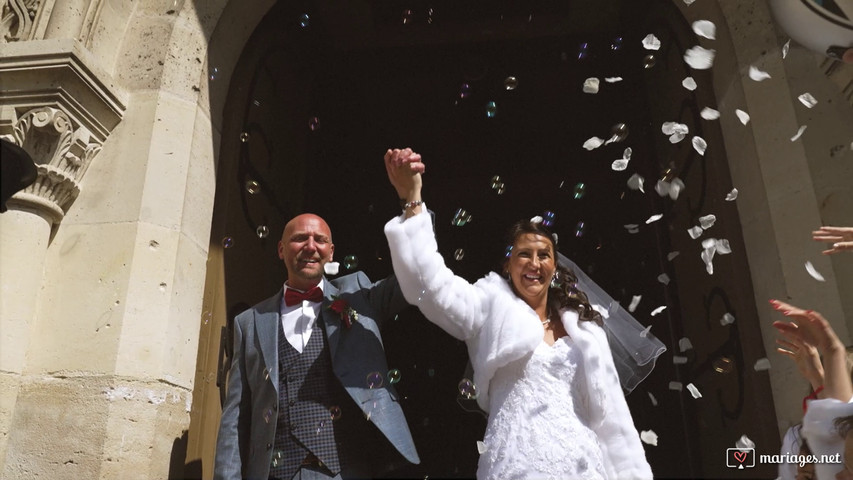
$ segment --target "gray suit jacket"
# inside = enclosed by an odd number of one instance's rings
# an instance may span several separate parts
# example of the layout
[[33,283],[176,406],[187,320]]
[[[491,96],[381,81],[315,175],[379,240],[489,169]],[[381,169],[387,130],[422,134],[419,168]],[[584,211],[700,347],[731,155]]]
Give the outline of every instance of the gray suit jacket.
[[[354,401],[365,413],[370,412],[369,418],[407,460],[416,464],[420,461],[395,391],[387,382],[380,388],[368,388],[366,377],[373,372],[388,373],[388,368],[380,333],[380,324],[407,306],[394,275],[374,284],[361,271],[330,281],[323,279],[324,299],[320,312],[325,328],[334,373]],[[278,404],[279,370],[278,350],[280,313],[283,291],[236,316],[234,323],[233,354],[228,377],[226,401],[223,408],[216,449],[214,479],[268,479],[276,426],[276,420],[266,421],[264,412]],[[344,299],[359,315],[348,329],[343,323],[339,314],[328,308],[335,298]]]

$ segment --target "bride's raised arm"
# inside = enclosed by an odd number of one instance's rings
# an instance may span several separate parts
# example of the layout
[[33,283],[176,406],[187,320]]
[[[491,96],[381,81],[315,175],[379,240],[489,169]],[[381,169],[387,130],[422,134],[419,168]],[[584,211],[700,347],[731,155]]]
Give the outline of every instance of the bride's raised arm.
[[487,317],[487,303],[484,293],[451,271],[438,251],[430,215],[426,210],[421,197],[422,177],[425,168],[420,155],[407,148],[387,150],[384,160],[389,180],[397,192],[403,211],[401,216],[391,219],[384,228],[389,244],[394,271],[407,301],[419,308],[426,318],[457,338],[465,340],[477,332]]

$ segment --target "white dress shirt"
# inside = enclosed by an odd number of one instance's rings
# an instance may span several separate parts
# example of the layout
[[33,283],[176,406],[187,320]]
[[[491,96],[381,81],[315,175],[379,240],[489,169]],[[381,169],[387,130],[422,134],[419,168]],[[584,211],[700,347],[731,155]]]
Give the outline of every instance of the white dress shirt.
[[[281,306],[281,320],[284,333],[287,340],[299,353],[302,353],[304,347],[309,340],[312,333],[315,322],[320,312],[322,302],[313,302],[306,300],[291,306],[286,306],[283,295]],[[318,286],[322,292],[324,282],[321,281]],[[285,291],[290,288],[285,283],[284,287]],[[299,292],[303,292],[301,290],[293,289]]]

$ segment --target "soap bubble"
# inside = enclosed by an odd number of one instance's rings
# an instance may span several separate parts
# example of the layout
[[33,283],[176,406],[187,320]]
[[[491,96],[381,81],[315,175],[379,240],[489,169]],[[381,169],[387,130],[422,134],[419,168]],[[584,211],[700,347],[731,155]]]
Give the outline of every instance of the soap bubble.
[[463,398],[468,399],[476,399],[478,395],[476,385],[470,379],[463,378],[458,385],[458,390],[460,394]]
[[586,59],[589,55],[589,44],[585,42],[580,44],[578,51],[577,59],[582,60]]
[[357,256],[353,255],[347,255],[344,259],[344,260],[343,264],[346,269],[351,270],[357,268],[358,264],[358,260]]
[[366,380],[367,385],[369,389],[381,388],[384,383],[384,378],[382,374],[378,372],[372,372],[367,375]]
[[491,101],[487,103],[486,110],[486,114],[487,118],[493,118],[496,116],[497,110],[496,102],[492,101]]

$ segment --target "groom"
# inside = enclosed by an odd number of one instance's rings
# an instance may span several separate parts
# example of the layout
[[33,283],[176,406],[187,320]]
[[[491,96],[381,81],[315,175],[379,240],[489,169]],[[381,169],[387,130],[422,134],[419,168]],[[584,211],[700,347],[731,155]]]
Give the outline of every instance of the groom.
[[385,378],[388,370],[379,329],[383,322],[407,306],[394,276],[373,284],[361,271],[330,281],[324,277],[324,266],[333,259],[334,248],[330,228],[321,217],[305,213],[287,222],[278,246],[279,258],[283,260],[289,275],[282,291],[235,317],[233,351],[216,450],[214,479],[247,479],[265,480],[370,478],[404,464],[420,462],[395,390]]

